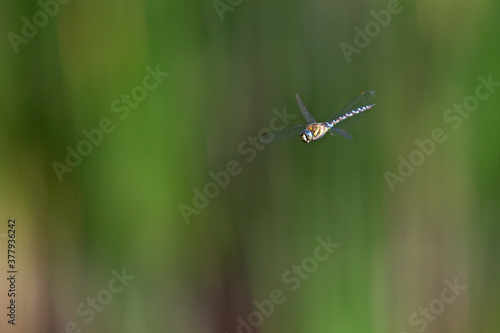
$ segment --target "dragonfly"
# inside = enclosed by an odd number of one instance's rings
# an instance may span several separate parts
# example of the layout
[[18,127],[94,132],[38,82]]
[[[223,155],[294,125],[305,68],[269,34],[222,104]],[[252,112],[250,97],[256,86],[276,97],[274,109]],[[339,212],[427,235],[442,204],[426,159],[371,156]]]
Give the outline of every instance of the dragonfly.
[[308,124],[299,125],[288,128],[270,132],[267,132],[260,136],[259,140],[263,143],[280,142],[288,140],[298,135],[303,142],[308,143],[319,139],[329,132],[333,135],[341,135],[347,139],[351,140],[354,138],[345,130],[349,127],[352,126],[357,119],[366,111],[372,108],[376,104],[372,104],[376,93],[372,90],[367,90],[359,95],[325,122],[317,122],[307,109],[298,94],[296,94],[297,103],[301,112]]

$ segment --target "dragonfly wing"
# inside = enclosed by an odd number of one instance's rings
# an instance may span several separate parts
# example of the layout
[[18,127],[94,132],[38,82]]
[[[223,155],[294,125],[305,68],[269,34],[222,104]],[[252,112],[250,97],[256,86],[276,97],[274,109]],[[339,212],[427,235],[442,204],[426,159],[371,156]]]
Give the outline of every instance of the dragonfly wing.
[[349,133],[344,130],[343,130],[333,127],[330,132],[331,132],[332,135],[340,134],[341,135],[347,139],[349,140],[353,140],[353,138]]
[[301,131],[307,127],[307,123],[302,125],[299,125],[292,127],[280,130],[265,133],[258,138],[262,143],[267,144],[273,142],[280,142],[288,140],[294,137],[298,138]]
[[329,121],[333,120],[349,112],[350,111],[360,108],[360,107],[372,105],[375,97],[375,92],[372,90],[367,90],[355,98],[348,104],[335,114],[329,119],[327,120]]
[[[375,92],[372,90],[367,90],[354,99],[348,104],[345,106],[338,112],[331,117],[328,121],[339,120],[332,129],[335,128],[342,130],[346,130],[353,125],[359,120],[360,116],[373,106],[373,101],[375,97]],[[341,132],[335,131],[330,132],[334,135],[339,134],[343,135]],[[349,135],[348,139],[352,139],[352,136]],[[351,112],[353,111],[358,111],[355,113]],[[344,131],[343,133],[348,133]]]
[[315,119],[309,112],[303,103],[298,94],[296,94],[296,98],[297,102],[302,114],[308,123],[317,123],[317,121]]

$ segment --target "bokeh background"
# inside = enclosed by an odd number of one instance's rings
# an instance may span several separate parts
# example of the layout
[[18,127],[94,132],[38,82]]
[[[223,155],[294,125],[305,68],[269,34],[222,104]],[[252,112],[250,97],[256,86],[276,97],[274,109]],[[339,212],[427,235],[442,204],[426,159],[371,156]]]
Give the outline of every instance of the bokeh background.
[[[500,86],[473,111],[450,123],[443,119],[448,109],[474,95],[482,77],[500,83],[498,30],[499,2],[491,0],[467,1],[377,1],[233,0],[162,1],[148,0],[72,1],[54,6],[52,1],[42,0],[42,5],[34,1],[4,1],[0,6],[1,45],[0,220],[2,332],[241,332],[497,332],[500,328],[499,200],[500,172]],[[268,127],[277,111],[295,115],[289,125],[304,123],[293,97],[298,92],[313,115],[322,122],[367,88],[377,91],[376,104],[350,131],[355,140],[329,136],[307,145],[297,140],[263,146],[253,140],[262,129]],[[17,220],[17,326],[7,324],[6,244],[8,218]],[[429,139],[436,128],[443,128],[447,138],[408,176],[390,188],[385,172],[397,174],[401,156],[406,159],[418,149],[414,141]],[[114,126],[78,165],[58,179],[52,163],[66,164],[67,146],[74,150],[85,137],[82,131],[97,129],[105,118]],[[340,43],[355,45],[356,27],[361,30],[389,5],[401,10],[347,61]],[[183,217],[182,208],[193,207],[194,194],[213,181],[210,174],[225,170],[229,162],[238,164],[238,173],[215,195]],[[112,105],[128,108],[120,99],[134,91],[138,97],[149,68],[169,73],[135,105],[117,113]],[[44,6],[54,15],[36,17],[41,26],[24,42],[14,47],[11,39]],[[278,288],[286,299],[266,317],[251,313]],[[318,238],[340,244],[326,261],[313,263]],[[446,281],[466,286],[448,305],[441,300]],[[110,293],[116,273],[130,276],[119,293]],[[305,263],[311,272],[307,276],[289,272]],[[284,274],[301,282],[293,291]],[[239,318],[257,325],[243,327]]]

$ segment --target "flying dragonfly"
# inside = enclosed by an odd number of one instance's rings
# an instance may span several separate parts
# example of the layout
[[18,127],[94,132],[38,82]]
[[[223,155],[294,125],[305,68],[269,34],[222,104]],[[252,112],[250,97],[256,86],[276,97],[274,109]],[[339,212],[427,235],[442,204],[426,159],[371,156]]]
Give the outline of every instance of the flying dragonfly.
[[358,96],[325,122],[319,123],[315,119],[309,112],[303,103],[298,94],[296,94],[297,102],[302,114],[308,123],[280,130],[265,133],[258,139],[263,143],[279,142],[288,140],[298,135],[303,142],[308,143],[319,139],[329,132],[333,135],[339,134],[352,141],[353,137],[345,130],[349,127],[356,121],[363,112],[371,108],[376,104],[372,104],[375,96],[375,92],[371,90],[367,90]]

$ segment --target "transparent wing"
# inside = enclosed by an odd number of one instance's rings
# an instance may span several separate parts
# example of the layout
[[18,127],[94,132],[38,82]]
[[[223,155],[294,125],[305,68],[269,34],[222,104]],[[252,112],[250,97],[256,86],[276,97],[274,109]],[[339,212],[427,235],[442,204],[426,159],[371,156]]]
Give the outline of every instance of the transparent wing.
[[273,142],[280,142],[288,140],[294,137],[299,138],[299,133],[307,127],[307,123],[302,125],[299,125],[281,130],[274,131],[265,133],[258,138],[262,143],[267,144]]
[[317,121],[315,119],[309,112],[303,103],[298,94],[296,94],[296,96],[297,102],[302,114],[308,123],[317,123]]
[[[359,108],[372,105],[375,97],[375,92],[372,90],[367,90],[359,95],[348,104],[330,118],[329,117],[328,122],[336,119],[350,112]],[[346,129],[350,127],[358,121],[360,117],[364,112],[359,112],[359,113],[345,119],[334,125],[335,128],[340,129]],[[332,130],[332,135],[338,134],[342,134],[336,131],[335,130],[335,134]]]
[[333,127],[330,132],[333,135],[339,134],[343,136],[347,139],[349,140],[353,140],[353,138],[349,133],[344,130],[343,130]]

